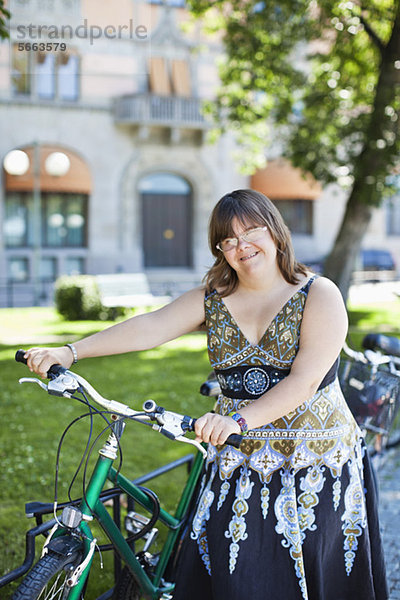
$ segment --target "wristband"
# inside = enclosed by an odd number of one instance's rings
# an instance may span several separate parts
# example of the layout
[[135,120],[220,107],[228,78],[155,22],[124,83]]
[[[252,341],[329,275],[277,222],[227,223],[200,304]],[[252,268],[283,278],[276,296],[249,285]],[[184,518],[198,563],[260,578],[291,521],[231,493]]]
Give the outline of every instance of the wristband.
[[68,343],[64,345],[67,347],[71,350],[71,351],[73,355],[73,364],[75,364],[78,362],[78,358],[76,349],[74,345],[69,343]]
[[237,422],[240,427],[241,433],[243,435],[245,435],[248,431],[248,425],[245,419],[239,413],[235,411],[232,411],[226,415],[230,417]]

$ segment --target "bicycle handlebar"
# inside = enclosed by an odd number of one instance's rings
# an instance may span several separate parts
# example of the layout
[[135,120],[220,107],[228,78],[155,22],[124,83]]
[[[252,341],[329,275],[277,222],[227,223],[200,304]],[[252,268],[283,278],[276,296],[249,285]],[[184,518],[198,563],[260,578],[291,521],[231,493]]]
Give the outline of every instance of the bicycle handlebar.
[[[151,427],[171,439],[195,445],[205,455],[205,449],[197,442],[184,437],[187,432],[194,431],[195,419],[165,409],[156,405],[155,401],[147,400],[143,405],[143,411],[135,411],[128,406],[119,402],[102,397],[89,382],[79,375],[70,371],[59,365],[53,365],[49,370],[48,374],[50,380],[48,386],[36,378],[21,378],[19,383],[28,382],[33,382],[38,384],[51,395],[72,397],[75,392],[86,391],[94,401],[110,412],[142,422],[150,425],[149,420],[156,423]],[[227,438],[226,443],[238,449],[243,439],[240,434],[232,434]],[[17,350],[15,357],[16,361],[26,364],[25,350]]]
[[[50,379],[53,377],[56,377],[61,374],[66,372],[68,370],[66,369],[60,365],[55,364],[51,366],[47,374],[47,378]],[[25,351],[20,349],[16,351],[15,358],[16,361],[24,364],[27,365],[27,359],[23,356],[25,355]]]
[[354,360],[365,364],[369,364],[374,367],[378,367],[384,364],[388,364],[391,370],[396,371],[399,369],[400,361],[396,356],[382,353],[368,347],[364,345],[365,351],[357,351],[351,348],[345,343],[343,346],[343,350],[347,356]]
[[378,349],[393,357],[400,358],[400,341],[397,337],[382,335],[384,334],[368,334],[363,338],[362,344],[365,349],[373,350],[374,351]]

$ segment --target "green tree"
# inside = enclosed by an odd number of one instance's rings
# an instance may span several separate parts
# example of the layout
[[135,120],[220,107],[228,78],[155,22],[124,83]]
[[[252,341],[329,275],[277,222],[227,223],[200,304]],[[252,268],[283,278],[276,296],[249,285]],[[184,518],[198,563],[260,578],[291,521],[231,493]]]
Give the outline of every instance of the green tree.
[[264,130],[257,127],[261,124],[274,123],[274,136],[282,145],[283,153],[294,165],[312,173],[316,179],[326,184],[336,182],[347,188],[348,198],[344,215],[332,250],[325,264],[326,275],[334,280],[346,298],[355,261],[374,209],[393,188],[400,146],[399,126],[400,100],[400,0],[189,0],[190,9],[197,16],[202,16],[210,29],[222,31],[226,57],[220,69],[222,85],[216,102],[210,107],[221,131],[230,127],[239,132],[240,141],[257,152],[266,146]]
[[9,31],[6,22],[10,17],[11,16],[9,11],[5,8],[5,0],[0,0],[0,39],[4,39],[9,37]]

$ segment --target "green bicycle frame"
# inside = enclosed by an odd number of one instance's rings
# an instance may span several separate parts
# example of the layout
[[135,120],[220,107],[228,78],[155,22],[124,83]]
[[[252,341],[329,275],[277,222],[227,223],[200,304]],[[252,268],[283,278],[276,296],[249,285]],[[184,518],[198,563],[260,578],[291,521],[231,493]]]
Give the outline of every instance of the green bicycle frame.
[[[199,451],[195,458],[185,486],[174,515],[161,508],[158,520],[168,527],[169,531],[158,561],[153,579],[151,580],[136,557],[134,552],[126,541],[122,533],[100,500],[100,494],[106,482],[110,481],[147,510],[152,511],[153,503],[141,489],[120,473],[112,466],[115,459],[100,454],[95,466],[83,500],[80,509],[84,516],[91,518],[95,516],[106,535],[130,570],[144,595],[152,600],[156,600],[163,593],[171,592],[174,588],[174,584],[160,587],[160,583],[180,532],[182,524],[182,520],[186,514],[200,476],[203,464],[203,455]],[[83,589],[91,567],[93,555],[81,575],[76,585],[72,587],[68,595],[68,600],[78,600]],[[89,554],[93,537],[87,520],[83,520],[79,526],[84,540],[84,560]],[[62,535],[67,530],[59,529],[55,535]]]

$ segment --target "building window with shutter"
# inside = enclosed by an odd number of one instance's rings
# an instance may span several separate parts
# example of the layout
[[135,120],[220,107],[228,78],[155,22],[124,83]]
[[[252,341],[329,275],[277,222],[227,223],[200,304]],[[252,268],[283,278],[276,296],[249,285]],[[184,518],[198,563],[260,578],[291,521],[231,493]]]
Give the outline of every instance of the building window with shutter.
[[292,234],[309,235],[313,234],[313,200],[297,199],[292,199],[288,200],[272,200],[282,215]]
[[61,52],[29,52],[25,50],[20,51],[15,43],[12,52],[11,87],[14,96],[29,96],[47,100],[77,101],[79,97],[79,73],[80,65],[79,56],[72,50]]
[[149,72],[149,91],[153,94],[161,96],[175,96],[188,98],[192,96],[192,90],[189,65],[187,60],[183,59],[174,59],[170,60],[163,57],[153,57],[150,59]]

